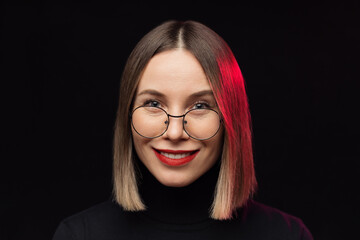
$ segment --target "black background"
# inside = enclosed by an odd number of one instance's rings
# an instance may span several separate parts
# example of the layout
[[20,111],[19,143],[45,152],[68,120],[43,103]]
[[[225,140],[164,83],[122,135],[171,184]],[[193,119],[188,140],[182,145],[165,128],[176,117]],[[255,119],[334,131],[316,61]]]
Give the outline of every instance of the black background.
[[175,2],[170,4],[159,4],[135,1],[123,3],[113,4],[104,2],[60,3],[17,4],[13,2],[4,3],[1,9],[2,24],[1,35],[2,74],[1,85],[3,113],[2,137],[8,144],[2,145],[1,174],[1,239],[51,239],[60,220],[111,197],[112,137],[121,71],[131,50],[144,34],[167,19],[200,21],[214,30],[228,42],[237,59],[245,79],[253,122],[255,160],[259,189],[255,199],[299,217],[304,221],[316,239],[347,239],[355,234],[359,225],[359,139],[360,135],[358,113],[360,28],[359,23],[359,3],[355,1],[332,3],[328,2],[276,5],[237,4],[220,1],[216,3]]

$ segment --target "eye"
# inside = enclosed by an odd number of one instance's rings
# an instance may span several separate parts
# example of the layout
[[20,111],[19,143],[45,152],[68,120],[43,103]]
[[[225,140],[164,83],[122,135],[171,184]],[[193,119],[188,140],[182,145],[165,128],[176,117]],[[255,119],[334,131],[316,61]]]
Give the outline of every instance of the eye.
[[204,102],[198,102],[197,104],[196,102],[193,108],[196,109],[209,109],[210,107],[210,105],[208,103]]
[[146,100],[144,104],[143,105],[143,106],[148,107],[160,107],[160,103],[158,101],[154,100]]

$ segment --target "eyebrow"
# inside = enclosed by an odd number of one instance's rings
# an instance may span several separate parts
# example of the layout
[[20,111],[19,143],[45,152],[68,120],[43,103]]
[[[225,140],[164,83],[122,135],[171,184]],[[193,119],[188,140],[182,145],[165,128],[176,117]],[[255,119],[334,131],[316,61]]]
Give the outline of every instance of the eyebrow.
[[141,91],[137,96],[148,94],[157,96],[162,97],[164,96],[164,94],[158,91],[151,89],[148,89]]
[[196,92],[190,95],[190,98],[199,97],[201,97],[207,95],[213,96],[213,94],[212,90],[205,90],[197,92]]
[[[162,97],[166,96],[164,94],[156,90],[152,89],[148,89],[141,91],[138,95],[138,96],[148,94],[156,96]],[[213,96],[213,94],[212,90],[201,90],[203,91],[196,92],[190,95],[189,98],[193,98],[200,97],[207,95]]]

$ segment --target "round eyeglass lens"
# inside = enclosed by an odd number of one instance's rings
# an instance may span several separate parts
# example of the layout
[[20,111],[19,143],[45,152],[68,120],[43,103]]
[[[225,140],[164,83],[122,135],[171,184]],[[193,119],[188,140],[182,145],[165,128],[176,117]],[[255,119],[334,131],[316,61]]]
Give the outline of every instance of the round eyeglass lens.
[[134,110],[132,114],[132,124],[135,131],[142,136],[148,138],[155,138],[160,136],[166,131],[168,123],[168,117],[167,113],[163,110],[159,108],[153,107],[139,107]]
[[218,131],[220,127],[220,118],[217,112],[211,109],[196,109],[188,111],[184,118],[184,128],[187,133],[192,137],[196,139],[203,140],[208,139],[214,136]]

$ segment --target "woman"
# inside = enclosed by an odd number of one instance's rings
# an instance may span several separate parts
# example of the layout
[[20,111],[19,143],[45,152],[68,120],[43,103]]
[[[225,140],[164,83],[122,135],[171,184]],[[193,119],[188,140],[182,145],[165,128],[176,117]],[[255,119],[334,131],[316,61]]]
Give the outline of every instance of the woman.
[[124,70],[121,83],[119,104],[115,128],[114,143],[114,200],[100,204],[67,219],[62,222],[55,233],[54,240],[71,239],[256,239],[312,239],[311,235],[300,219],[253,201],[251,197],[256,188],[256,182],[253,163],[249,109],[241,72],[231,50],[220,36],[204,25],[193,21],[180,22],[176,21],[168,21],[155,28],[142,38],[130,55]]

